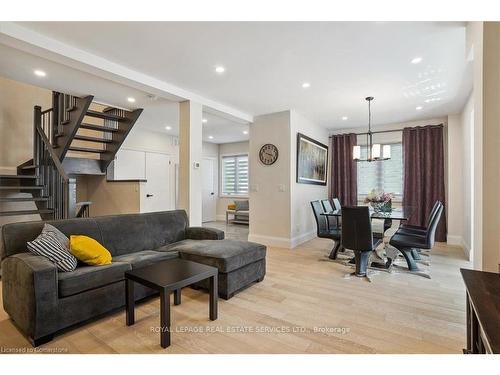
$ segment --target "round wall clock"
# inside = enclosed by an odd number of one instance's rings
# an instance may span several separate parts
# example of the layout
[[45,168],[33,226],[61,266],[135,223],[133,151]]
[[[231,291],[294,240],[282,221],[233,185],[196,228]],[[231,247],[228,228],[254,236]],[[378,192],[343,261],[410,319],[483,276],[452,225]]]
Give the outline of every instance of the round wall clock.
[[271,165],[275,163],[278,158],[279,152],[278,154],[278,149],[275,145],[271,144],[266,144],[261,147],[259,154],[260,161],[265,165]]

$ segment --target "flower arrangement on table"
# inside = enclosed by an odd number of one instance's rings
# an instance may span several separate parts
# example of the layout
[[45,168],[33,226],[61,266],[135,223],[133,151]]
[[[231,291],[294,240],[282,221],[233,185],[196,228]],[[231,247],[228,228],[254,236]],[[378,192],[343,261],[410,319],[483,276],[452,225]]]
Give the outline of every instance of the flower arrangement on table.
[[365,197],[364,203],[368,203],[372,206],[375,211],[380,212],[388,212],[392,211],[392,200],[394,197],[394,193],[387,193],[383,191],[374,189]]

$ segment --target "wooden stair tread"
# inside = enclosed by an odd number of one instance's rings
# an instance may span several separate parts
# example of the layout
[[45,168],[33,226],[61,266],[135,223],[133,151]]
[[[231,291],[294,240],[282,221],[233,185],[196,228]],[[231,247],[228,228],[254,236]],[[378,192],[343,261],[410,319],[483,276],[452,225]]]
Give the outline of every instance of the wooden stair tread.
[[48,201],[49,199],[49,197],[1,197],[0,200],[0,202],[20,202],[39,201]]
[[0,211],[0,216],[17,216],[21,215],[40,214],[45,214],[52,213],[55,211],[52,209],[43,209],[39,210],[26,210],[6,211]]
[[79,135],[78,134],[73,138],[76,140],[87,141],[91,142],[104,143],[111,143],[114,141],[111,139],[107,139],[95,137]]
[[96,153],[105,153],[108,151],[104,149],[99,149],[82,147],[78,147],[70,146],[69,149],[69,151],[81,152]]
[[34,179],[38,177],[35,175],[0,175],[0,179]]
[[86,123],[82,123],[80,126],[80,128],[81,128],[98,131],[109,132],[118,132],[119,130],[119,129],[101,126],[102,125],[95,125]]
[[29,165],[21,167],[21,169],[25,170],[38,168],[38,166],[34,165]]
[[110,120],[115,121],[124,121],[127,119],[124,117],[108,113],[101,112],[92,110],[87,110],[86,115],[93,117]]
[[40,190],[44,188],[43,186],[0,186],[0,190]]

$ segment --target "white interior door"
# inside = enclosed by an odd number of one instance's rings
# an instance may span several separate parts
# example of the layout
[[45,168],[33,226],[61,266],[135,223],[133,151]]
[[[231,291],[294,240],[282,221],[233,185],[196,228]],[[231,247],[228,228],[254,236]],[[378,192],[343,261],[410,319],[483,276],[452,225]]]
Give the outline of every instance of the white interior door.
[[215,174],[216,170],[216,160],[212,158],[203,158],[201,166],[202,170],[202,222],[215,221],[216,219],[216,178]]
[[141,189],[141,194],[144,195],[141,200],[143,203],[141,206],[141,212],[150,212],[163,211],[172,209],[170,179],[170,156],[163,154],[146,152],[146,182]]

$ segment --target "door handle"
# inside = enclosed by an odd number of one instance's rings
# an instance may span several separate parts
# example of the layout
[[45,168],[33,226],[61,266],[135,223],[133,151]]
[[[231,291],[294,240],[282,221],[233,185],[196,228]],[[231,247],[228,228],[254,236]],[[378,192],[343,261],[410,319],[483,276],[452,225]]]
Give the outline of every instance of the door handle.
[[211,192],[210,195],[214,195],[214,192]]
[[148,198],[153,196],[153,194],[146,194],[146,198],[147,196]]

